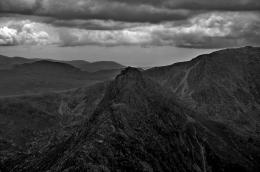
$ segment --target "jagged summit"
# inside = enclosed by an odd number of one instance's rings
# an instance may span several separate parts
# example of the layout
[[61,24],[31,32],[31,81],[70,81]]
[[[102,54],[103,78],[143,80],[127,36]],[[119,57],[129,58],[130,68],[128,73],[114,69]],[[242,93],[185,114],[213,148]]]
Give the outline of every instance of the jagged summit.
[[144,79],[142,74],[140,70],[136,68],[132,67],[128,67],[121,71],[122,72],[118,75],[117,75],[114,81],[112,81],[111,86],[118,89],[128,88],[135,87],[138,85],[139,85],[144,82]]
[[131,99],[129,98],[139,94],[139,92],[143,92],[144,88],[147,84],[145,84],[145,79],[142,74],[140,70],[136,68],[130,67],[128,67],[123,70],[122,70],[120,74],[116,76],[114,80],[110,82],[109,86],[107,87],[106,92],[104,98],[104,102],[117,99],[123,99],[127,101],[129,101],[125,99]]
[[137,68],[131,67],[129,66],[127,67],[123,70],[121,72],[116,78],[117,79],[124,77],[125,78],[127,77],[128,79],[132,78],[130,79],[135,79],[142,76],[142,75],[141,71]]

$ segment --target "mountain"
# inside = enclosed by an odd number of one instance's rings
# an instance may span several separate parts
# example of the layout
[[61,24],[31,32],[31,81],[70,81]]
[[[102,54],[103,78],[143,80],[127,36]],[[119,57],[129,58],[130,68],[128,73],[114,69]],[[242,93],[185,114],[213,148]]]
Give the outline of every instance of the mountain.
[[35,59],[28,59],[21,57],[8,57],[0,55],[0,69],[10,69],[15,65],[21,64],[28,63],[35,61]]
[[46,60],[40,60],[35,62],[16,65],[13,68],[4,70],[0,70],[0,96],[20,95],[25,94],[30,94],[47,92],[54,91],[60,91],[75,88],[91,85],[95,83],[110,79],[119,73],[119,70],[101,71],[97,73],[91,73],[83,71],[79,69],[68,64]]
[[[200,56],[190,61],[175,64],[168,66],[153,68],[144,71],[136,68],[128,67],[121,71],[114,79],[86,87],[63,92],[41,95],[1,98],[0,103],[0,117],[1,121],[0,140],[0,170],[4,172],[68,171],[138,171],[215,172],[224,171],[251,172],[260,171],[260,138],[257,130],[259,115],[259,48],[253,47],[245,47],[236,49],[227,49]],[[69,71],[74,71],[74,67],[69,66]],[[59,67],[54,67],[59,71]]]
[[41,73],[44,72],[54,74],[56,73],[59,74],[63,72],[66,72],[77,73],[81,71],[79,69],[68,64],[46,60],[40,60],[32,63],[27,63],[15,66],[15,69],[20,71],[35,72]]
[[90,85],[107,80],[111,79],[119,73],[119,71],[125,67],[115,62],[109,61],[105,61],[95,62],[91,63],[83,60],[63,61],[54,60],[48,59],[29,59],[21,57],[8,57],[0,55],[0,96],[8,96],[30,94],[47,93],[45,92],[61,91]]
[[71,65],[80,69],[84,71],[93,72],[95,72],[103,70],[109,70],[120,69],[124,68],[124,66],[118,63],[111,61],[103,61],[93,62],[91,63],[86,61],[80,60],[75,60],[71,61],[63,61],[63,62]]
[[106,86],[103,97],[97,105],[93,113],[89,113],[87,118],[71,136],[53,146],[46,148],[44,152],[33,153],[25,155],[17,155],[14,161],[3,162],[3,170],[16,171],[109,171],[221,171],[257,171],[259,168],[259,148],[256,144],[243,139],[220,123],[199,118],[195,112],[186,108],[174,95],[171,90],[163,87],[149,78],[144,76],[138,69],[132,68],[127,68]]
[[124,66],[118,63],[111,61],[103,61],[91,62],[93,63],[83,60],[79,60],[65,61],[49,59],[31,59],[20,57],[8,57],[0,55],[0,70],[10,69],[17,65],[21,64],[30,63],[38,61],[43,61],[43,60],[62,63],[68,64],[82,70],[83,71],[91,72],[95,72],[105,70],[119,70],[123,68],[124,68]]
[[163,87],[169,88],[177,97],[185,102],[187,106],[198,112],[208,119],[224,123],[230,127],[236,132],[242,135],[249,136],[247,135],[259,136],[260,132],[260,52],[260,48],[256,47],[242,47],[244,48],[232,49],[227,49],[214,52],[210,54],[201,55],[191,61],[178,63],[168,66],[153,68],[145,71],[144,74],[148,76],[158,83]]
[[70,61],[67,61],[67,64],[69,64],[73,66],[81,69],[84,68],[85,65],[89,65],[90,63],[90,62],[82,60],[74,60]]

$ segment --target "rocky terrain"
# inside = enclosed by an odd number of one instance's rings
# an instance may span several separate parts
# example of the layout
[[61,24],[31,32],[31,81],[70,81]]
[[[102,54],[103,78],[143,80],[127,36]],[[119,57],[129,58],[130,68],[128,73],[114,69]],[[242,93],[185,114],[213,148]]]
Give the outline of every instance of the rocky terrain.
[[62,171],[70,172],[85,171],[146,171],[209,172],[231,171],[244,172],[254,172],[260,170],[259,104],[259,66],[260,48],[246,47],[245,48],[221,50],[210,54],[200,56],[188,62],[179,63],[168,66],[155,68],[143,71],[129,67],[125,69],[111,81],[97,84],[92,86],[59,93],[34,96],[13,97],[1,99],[0,104],[1,132],[0,170],[4,172],[11,171],[15,172]]

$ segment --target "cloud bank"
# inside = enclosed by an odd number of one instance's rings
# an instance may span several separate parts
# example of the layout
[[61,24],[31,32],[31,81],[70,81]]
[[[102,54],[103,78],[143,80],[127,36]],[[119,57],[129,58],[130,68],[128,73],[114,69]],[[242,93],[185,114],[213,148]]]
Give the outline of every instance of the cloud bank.
[[49,40],[50,40],[49,34],[45,31],[39,29],[41,26],[41,24],[35,23],[28,20],[23,20],[25,21],[15,22],[8,22],[4,24],[3,25],[0,29],[0,45],[7,45],[5,46],[12,45],[19,45],[24,44],[31,45],[35,45],[35,44],[39,45],[50,44]]
[[[249,14],[239,14],[227,13],[223,14],[217,13],[211,13],[209,14],[203,14],[190,19],[187,22],[179,24],[174,22],[167,22],[159,24],[152,24],[144,26],[138,26],[120,30],[90,30],[76,29],[72,31],[70,30],[63,30],[60,35],[61,43],[64,46],[93,45],[115,46],[120,45],[129,45],[152,46],[159,46],[170,45],[180,47],[207,48],[218,48],[230,46],[241,46],[249,44],[253,44],[256,45],[260,43],[260,23],[257,16]],[[255,33],[251,31],[255,29]]]
[[21,45],[47,45],[70,46],[98,45],[101,46],[118,46],[122,45],[131,46],[169,46],[199,48],[219,48],[233,46],[256,45],[260,45],[260,1],[258,0],[196,0],[0,0],[0,45],[6,46]]

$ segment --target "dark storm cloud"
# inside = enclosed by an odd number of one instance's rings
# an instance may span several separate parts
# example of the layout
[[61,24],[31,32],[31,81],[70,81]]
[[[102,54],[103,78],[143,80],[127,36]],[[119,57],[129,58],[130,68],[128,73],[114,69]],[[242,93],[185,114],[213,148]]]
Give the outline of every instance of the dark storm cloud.
[[260,10],[260,1],[258,0],[109,0],[112,1],[122,2],[125,3],[139,5],[144,4],[162,7],[170,9],[180,9],[201,10],[216,10],[223,11],[221,10],[230,11],[251,11],[251,10],[255,11]]
[[143,23],[136,23],[130,22],[132,23],[124,22],[109,20],[68,20],[50,20],[47,22],[53,25],[53,26],[62,27],[76,28],[80,29],[93,30],[118,30],[127,29],[135,27],[142,25],[146,25]]
[[165,20],[176,20],[185,19],[193,13],[189,11],[181,9],[171,10],[164,8],[159,8],[155,6],[148,4],[139,4],[137,5],[129,3],[107,0],[0,0],[0,12],[5,13],[13,13],[34,15],[47,16],[54,17],[60,19],[92,19],[115,20],[131,22],[159,22]]
[[33,15],[37,10],[37,9],[41,8],[42,4],[42,0],[0,0],[0,12],[3,13],[9,13],[26,14],[31,14]]
[[61,19],[92,19],[115,20],[131,22],[156,22],[185,19],[199,12],[212,10],[241,11],[260,10],[260,0],[195,0],[0,0],[0,12],[36,15],[53,17]]

